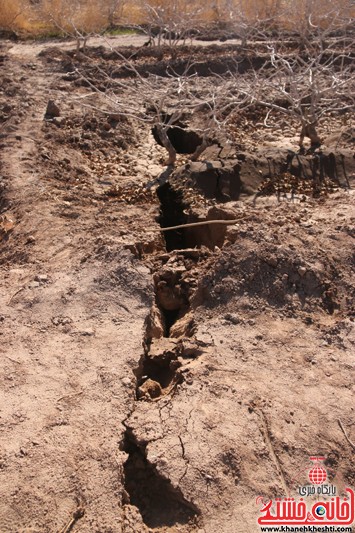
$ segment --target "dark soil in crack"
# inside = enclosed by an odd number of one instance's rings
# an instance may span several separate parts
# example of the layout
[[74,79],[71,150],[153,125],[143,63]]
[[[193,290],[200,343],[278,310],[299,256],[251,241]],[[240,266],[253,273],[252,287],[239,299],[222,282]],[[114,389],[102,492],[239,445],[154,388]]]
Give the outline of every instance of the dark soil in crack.
[[[187,217],[183,210],[188,206],[184,203],[182,191],[174,190],[169,182],[157,188],[157,193],[160,203],[160,215],[158,220],[161,227],[169,227],[183,224],[187,222]],[[166,249],[168,253],[176,249],[182,249],[186,247],[186,243],[184,235],[184,229],[164,232],[164,237],[166,244]]]
[[137,445],[127,431],[125,441],[124,450],[130,455],[124,466],[125,487],[130,497],[130,502],[138,508],[146,525],[153,529],[165,527],[172,528],[179,525],[190,525],[191,529],[198,525],[198,517],[200,513],[196,507],[187,501],[186,501],[178,487],[173,487],[168,479],[164,479],[148,461],[145,454],[143,445]]
[[[187,129],[187,125],[181,122],[177,125],[173,125],[167,129],[167,135],[177,153],[180,154],[193,154],[202,141],[202,137],[195,132]],[[152,129],[152,133],[155,140],[159,145],[164,146],[158,134],[157,128],[155,125]],[[165,124],[171,119],[167,115]]]

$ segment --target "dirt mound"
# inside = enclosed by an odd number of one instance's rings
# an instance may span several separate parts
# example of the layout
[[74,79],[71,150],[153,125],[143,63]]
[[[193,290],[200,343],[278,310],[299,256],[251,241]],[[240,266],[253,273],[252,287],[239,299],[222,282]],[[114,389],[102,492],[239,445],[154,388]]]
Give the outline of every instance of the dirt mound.
[[[329,250],[315,251],[313,246],[311,253],[307,245],[289,246],[282,244],[288,233],[292,233],[292,228],[297,222],[298,216],[293,216],[284,212],[284,216],[280,215],[275,222],[276,227],[283,228],[278,233],[278,244],[273,243],[270,235],[261,227],[266,222],[259,220],[261,230],[259,235],[244,229],[241,223],[238,229],[227,230],[225,243],[231,243],[212,267],[210,272],[201,282],[202,299],[210,305],[235,306],[241,310],[245,304],[251,309],[263,308],[267,305],[278,309],[282,308],[291,316],[296,316],[300,313],[313,313],[317,308],[332,314],[337,310],[346,315],[353,315],[354,309],[351,302],[355,294],[355,288],[351,281],[351,271],[346,267],[351,261],[351,253],[347,252],[334,256]],[[316,223],[308,227],[316,233]],[[345,228],[344,240],[350,239]]]
[[[57,69],[67,73],[63,79],[79,83],[80,73],[84,74],[87,79],[99,81],[100,73],[104,72],[112,78],[134,78],[137,72],[143,77],[151,75],[166,76],[178,76],[184,74],[208,77],[218,74],[222,75],[234,70],[238,64],[238,72],[242,74],[253,69],[260,69],[266,60],[262,55],[256,56],[251,50],[246,54],[234,45],[226,45],[220,46],[212,45],[205,47],[203,51],[197,47],[181,46],[175,49],[165,45],[160,48],[143,47],[138,49],[134,47],[119,47],[109,50],[105,47],[88,47],[84,53],[77,53],[73,51],[64,52],[56,48],[48,48],[39,54],[43,60],[53,65]],[[127,60],[131,61],[134,69],[127,64]],[[193,56],[195,61],[190,61]]]
[[241,191],[240,169],[240,165],[238,161],[218,160],[220,161],[197,162],[187,163],[185,166],[178,169],[172,174],[169,181],[172,187],[178,190],[193,190],[199,193],[207,199],[214,199],[220,202],[238,199]]
[[[343,150],[337,153],[327,150],[310,151],[306,156],[288,149],[266,148],[260,148],[256,151],[244,152],[238,151],[238,147],[212,145],[204,153],[205,162],[191,162],[175,170],[169,177],[169,185],[165,187],[171,192],[171,199],[167,200],[172,208],[170,218],[174,218],[173,209],[182,211],[189,206],[195,205],[203,199],[206,205],[211,205],[215,202],[226,202],[250,195],[255,195],[255,200],[259,197],[265,195],[281,195],[293,197],[319,196],[341,187],[348,188],[353,180],[355,167],[351,152]],[[181,217],[176,214],[176,223],[193,222],[185,216]]]
[[73,115],[56,119],[51,122],[46,121],[43,126],[47,139],[52,139],[61,144],[65,143],[70,145],[85,152],[90,153],[94,150],[98,150],[102,149],[107,151],[121,149],[126,149],[135,142],[135,129],[129,120],[124,116],[119,114],[91,112],[77,116]]

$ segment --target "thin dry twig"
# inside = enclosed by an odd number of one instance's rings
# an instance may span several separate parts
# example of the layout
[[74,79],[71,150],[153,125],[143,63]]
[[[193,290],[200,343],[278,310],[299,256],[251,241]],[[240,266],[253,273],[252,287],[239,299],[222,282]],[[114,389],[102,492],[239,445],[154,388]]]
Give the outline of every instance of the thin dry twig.
[[182,229],[188,227],[204,226],[205,225],[213,224],[232,225],[238,223],[242,219],[238,218],[240,219],[224,220],[209,220],[198,222],[184,224],[175,226],[159,228],[159,231],[163,231],[163,232],[171,230]]
[[84,390],[81,390],[81,391],[74,393],[73,393],[66,395],[63,396],[58,399],[57,398],[57,403],[63,400],[64,399],[68,399],[73,397],[78,396],[84,393]]
[[345,437],[345,438],[351,447],[355,450],[355,445],[350,439],[347,434],[345,429],[340,419],[337,419],[338,424],[343,433]]
[[24,286],[19,289],[12,295],[7,303],[7,306],[9,306],[14,298],[18,294],[26,288],[25,286]]
[[85,512],[85,511],[84,507],[80,504],[79,504],[76,510],[73,512],[72,517],[66,526],[61,529],[59,533],[68,533],[70,532],[77,521],[84,516]]
[[5,357],[12,362],[17,364],[19,365],[23,364],[21,362],[14,359],[6,355]]
[[279,474],[285,493],[288,498],[289,495],[289,491],[283,471],[281,465],[280,461],[276,453],[272,443],[270,430],[269,428],[269,424],[265,415],[261,408],[255,410],[258,412],[263,424],[263,430],[262,432],[266,443],[269,449],[270,454],[273,461]]

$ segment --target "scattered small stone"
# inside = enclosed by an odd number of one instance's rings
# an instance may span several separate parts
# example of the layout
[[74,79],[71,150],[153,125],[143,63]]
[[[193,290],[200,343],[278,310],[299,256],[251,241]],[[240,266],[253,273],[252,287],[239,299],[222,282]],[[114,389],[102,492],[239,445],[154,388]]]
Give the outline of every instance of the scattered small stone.
[[138,397],[141,398],[156,398],[162,395],[162,391],[161,387],[159,383],[151,379],[147,379],[138,389]]
[[72,319],[70,317],[60,316],[56,316],[51,319],[52,323],[56,326],[61,325],[65,325],[70,324],[72,323]]
[[39,274],[37,275],[36,275],[34,279],[36,279],[34,280],[40,283],[44,283],[48,281],[48,275],[44,274]]
[[130,378],[126,377],[124,377],[121,381],[124,386],[127,387],[131,386],[132,383]]
[[275,267],[277,266],[278,262],[278,261],[277,257],[273,256],[269,258],[268,258],[267,262],[270,266]]
[[241,320],[237,315],[229,313],[228,313],[223,317],[229,322],[230,322],[235,325],[241,322]]
[[33,281],[29,283],[28,286],[30,289],[34,288],[38,288],[40,285],[41,284],[37,281]]
[[55,103],[53,100],[49,100],[47,106],[44,119],[49,120],[60,116],[60,112],[59,108]]
[[94,330],[90,328],[83,330],[80,331],[80,335],[83,336],[93,336],[94,334]]
[[61,127],[64,125],[66,120],[65,117],[55,117],[53,120],[53,122],[56,126]]

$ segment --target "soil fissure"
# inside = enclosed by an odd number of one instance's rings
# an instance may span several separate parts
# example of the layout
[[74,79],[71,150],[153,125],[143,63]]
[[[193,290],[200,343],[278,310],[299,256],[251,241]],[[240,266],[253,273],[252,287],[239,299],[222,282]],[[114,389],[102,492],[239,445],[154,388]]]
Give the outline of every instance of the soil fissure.
[[[187,223],[187,216],[184,211],[187,207],[183,200],[183,193],[176,191],[168,182],[157,188],[157,195],[160,202],[160,215],[158,221],[162,228],[183,224]],[[185,234],[183,229],[167,231],[164,235],[167,253],[177,249],[183,249],[186,247]]]
[[[161,255],[154,269],[153,278],[155,297],[153,305],[146,319],[143,341],[143,352],[138,365],[134,372],[136,380],[136,401],[152,402],[173,394],[184,381],[183,371],[186,364],[201,354],[198,346],[193,339],[193,318],[191,314],[191,282],[184,280],[184,274],[204,255],[204,251],[187,249],[183,229],[166,233],[166,252]],[[146,448],[148,443],[140,443],[129,425],[129,418],[126,422],[126,430],[122,448],[129,455],[124,467],[124,485],[131,504],[137,507],[145,524],[150,528],[171,527],[177,524],[189,524],[196,520],[200,513],[196,506],[185,499],[179,487],[173,487],[169,480],[160,475],[156,467],[148,461]],[[187,223],[187,216],[183,210],[187,207],[184,202],[182,193],[175,191],[168,182],[158,188],[157,193],[161,205],[159,220],[161,227]]]
[[198,509],[190,502],[185,499],[181,491],[178,487],[173,487],[170,481],[159,474],[155,467],[147,459],[146,445],[141,443],[137,443],[131,432],[127,429],[123,446],[124,451],[128,453],[129,457],[124,466],[125,484],[125,488],[129,495],[131,503],[138,508],[145,524],[149,527],[153,528],[166,527],[172,527],[176,524],[187,524],[193,522],[200,513]]

